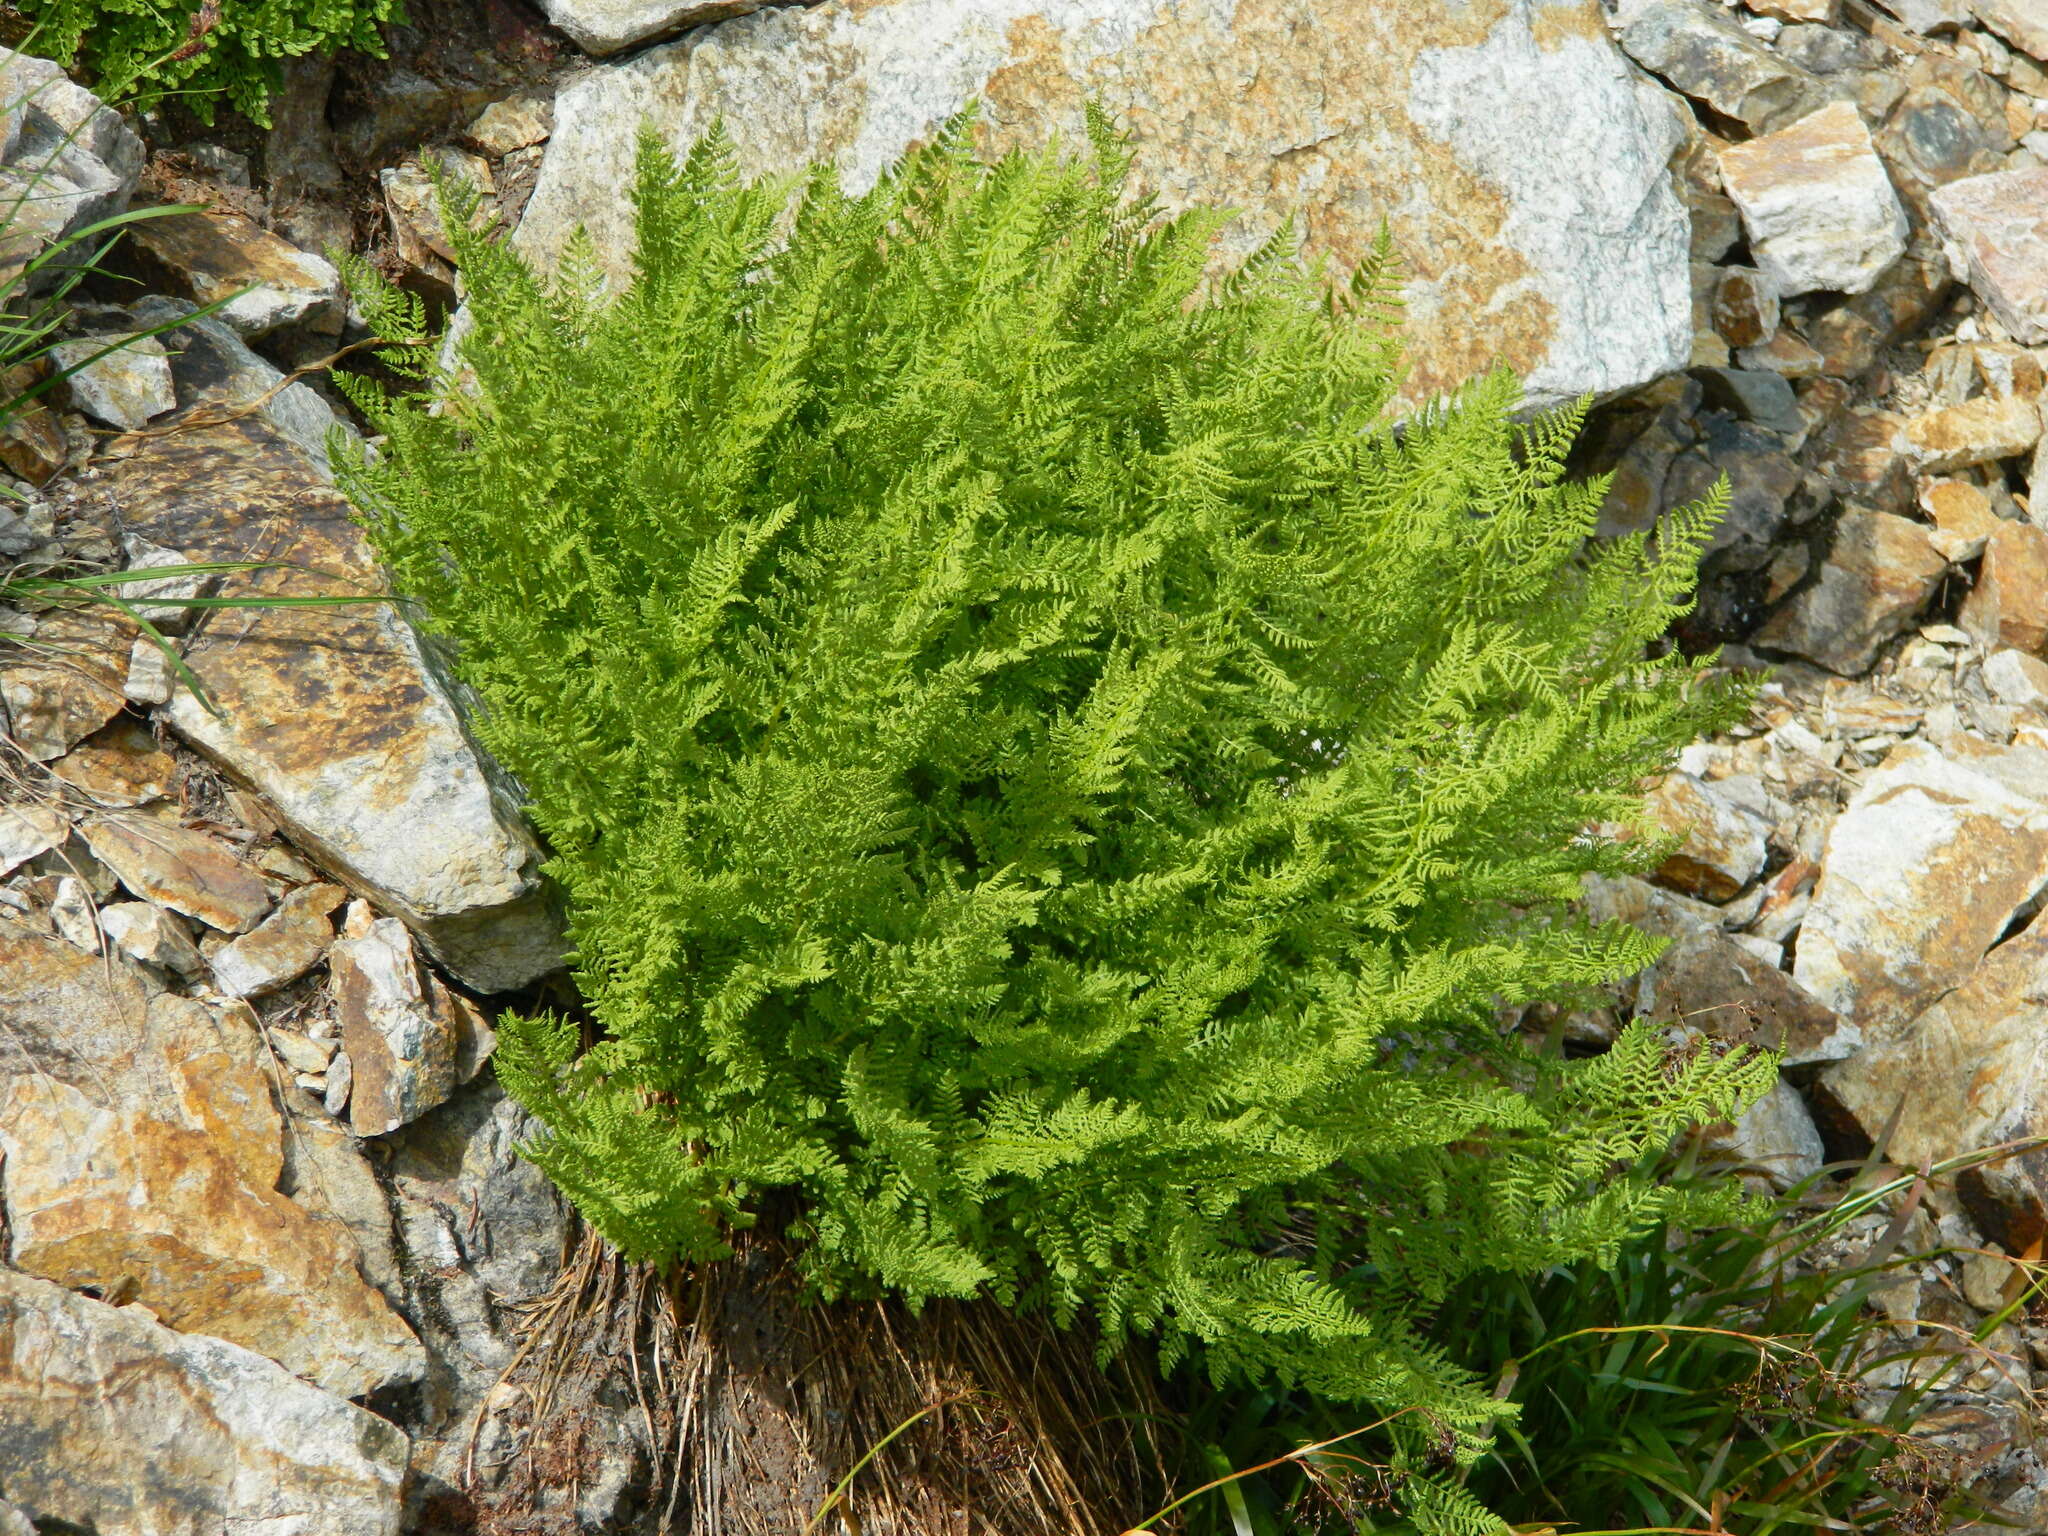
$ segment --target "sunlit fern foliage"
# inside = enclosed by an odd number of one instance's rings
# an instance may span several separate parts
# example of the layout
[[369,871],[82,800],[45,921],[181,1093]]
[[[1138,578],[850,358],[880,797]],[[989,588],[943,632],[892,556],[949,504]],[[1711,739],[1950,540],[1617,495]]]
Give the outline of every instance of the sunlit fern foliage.
[[[530,1153],[620,1249],[646,1259],[707,1259],[778,1190],[796,1197],[793,1237],[818,1292],[988,1297],[1198,1359],[1218,1379],[1268,1378],[1390,1411],[1419,1517],[1446,1531],[1494,1524],[1439,1471],[1471,1455],[1497,1404],[1412,1328],[1416,1312],[1466,1275],[1604,1255],[1684,1201],[1626,1168],[1689,1122],[1733,1114],[1769,1080],[1762,1056],[1679,1051],[1640,1029],[1600,1061],[1546,1064],[1498,1039],[1496,1004],[1566,993],[1640,968],[1658,946],[1632,928],[1590,928],[1565,910],[1585,871],[1635,868],[1643,848],[1603,836],[1641,778],[1740,703],[1682,659],[1644,660],[1689,595],[1712,504],[1673,512],[1659,538],[1586,549],[1602,487],[1561,480],[1582,408],[1517,425],[1518,383],[1503,371],[1390,430],[1398,374],[1388,245],[1341,281],[1297,262],[1290,228],[1199,295],[1218,212],[1120,200],[1131,152],[1091,106],[1091,156],[975,158],[970,108],[856,198],[825,167],[743,186],[719,126],[677,161],[648,133],[637,160],[638,268],[609,293],[585,243],[550,280],[472,222],[474,192],[451,186],[444,214],[475,323],[446,372],[417,344],[390,350],[412,393],[353,387],[386,441],[343,476],[383,557],[478,697],[477,735],[524,786],[571,908],[577,977],[601,1038],[554,1017],[509,1020],[498,1070],[546,1129]],[[383,335],[418,342],[418,308],[355,268],[358,299]]]

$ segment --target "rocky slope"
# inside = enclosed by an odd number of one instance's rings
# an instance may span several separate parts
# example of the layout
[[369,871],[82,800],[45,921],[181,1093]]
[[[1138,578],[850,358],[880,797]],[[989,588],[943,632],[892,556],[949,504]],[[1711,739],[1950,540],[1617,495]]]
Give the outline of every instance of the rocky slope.
[[[1748,725],[1693,749],[1653,796],[1653,817],[1683,842],[1653,881],[1602,884],[1589,904],[1673,935],[1666,958],[1596,1011],[1522,1021],[1592,1051],[1633,1012],[1786,1048],[1782,1087],[1721,1141],[1779,1185],[1877,1142],[1909,1166],[2048,1131],[2048,939],[2034,931],[2048,869],[2048,511],[2034,515],[2048,360],[2048,24],[2026,0],[1486,0],[1466,5],[1130,0],[829,0],[822,5],[551,0],[546,15],[432,0],[384,61],[296,61],[270,133],[119,118],[48,66],[10,55],[0,95],[36,94],[0,121],[0,176],[47,187],[0,248],[11,264],[130,201],[201,198],[212,211],[136,227],[123,288],[101,284],[76,309],[59,362],[169,319],[184,325],[97,363],[0,432],[18,501],[0,507],[0,560],[134,569],[128,597],[367,590],[377,576],[324,464],[338,403],[302,367],[361,337],[324,248],[360,249],[439,305],[460,295],[424,170],[432,156],[470,176],[528,254],[549,261],[580,222],[617,273],[628,236],[616,190],[640,121],[680,146],[722,114],[749,174],[832,158],[850,191],[972,97],[988,149],[1077,135],[1091,92],[1135,132],[1136,175],[1170,210],[1196,200],[1242,209],[1217,260],[1238,257],[1295,210],[1310,252],[1354,262],[1386,217],[1410,267],[1416,400],[1500,359],[1524,371],[1533,405],[1596,394],[1582,467],[1614,474],[1602,531],[1640,531],[1726,473],[1734,495],[1685,644],[1727,643],[1728,664],[1776,668]],[[512,1150],[524,1127],[488,1067],[495,1008],[554,984],[562,937],[511,795],[473,751],[429,657],[381,605],[311,610],[142,610],[173,631],[210,710],[129,622],[100,610],[0,611],[0,1213],[0,1495],[28,1518],[119,1532],[213,1530],[261,1518],[282,1532],[620,1528],[636,1522],[647,1452],[621,1394],[557,1466],[524,1463],[519,1389],[493,1388],[517,1348],[517,1306],[559,1275],[570,1228],[556,1196]],[[2048,1239],[2048,1155],[2031,1152],[1934,1185],[1910,1236],[1968,1248],[1887,1294],[1901,1333],[1974,1326]],[[2048,1362],[2048,1327],[2022,1317],[1996,1331],[1937,1425],[2027,1528],[2048,1529],[2048,1483],[2030,1397]],[[147,569],[197,559],[289,562],[183,587]],[[211,319],[192,305],[250,289]]]

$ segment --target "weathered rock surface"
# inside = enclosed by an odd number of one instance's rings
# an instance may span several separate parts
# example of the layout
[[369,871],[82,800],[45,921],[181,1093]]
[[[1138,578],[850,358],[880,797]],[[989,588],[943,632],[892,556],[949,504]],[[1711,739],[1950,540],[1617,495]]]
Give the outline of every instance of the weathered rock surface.
[[2002,649],[1987,657],[1982,668],[1983,681],[1997,699],[2007,704],[2048,714],[2048,661],[2017,650]]
[[1934,191],[1930,199],[1931,214],[1942,234],[1952,269],[1984,300],[2015,339],[2035,346],[2048,341],[2048,168],[1996,172],[1955,181]]
[[1742,214],[1756,265],[1783,296],[1825,290],[1853,294],[1867,292],[1907,248],[1907,217],[1858,111],[1846,102],[1835,102],[1780,130],[1721,151],[1724,186]]
[[48,806],[33,804],[0,805],[0,877],[10,874],[23,863],[61,844],[68,835],[68,823],[61,813]]
[[358,1136],[382,1136],[446,1101],[459,1083],[474,1076],[490,1046],[490,1031],[476,1011],[421,969],[405,926],[392,918],[377,919],[365,904],[352,905],[342,938],[334,944],[330,958],[343,1047],[352,1065],[351,1125]]
[[2048,787],[2048,752],[2023,747],[1993,748],[1958,761],[1920,742],[1903,743],[1866,778],[1829,833],[1820,878],[1800,936],[1793,976],[1808,992],[1870,1033],[1903,1023],[1967,978],[2023,905],[2048,879],[2048,805],[2035,795]]
[[[0,193],[10,210],[0,242],[0,281],[11,281],[46,250],[94,223],[123,210],[135,187],[143,164],[143,144],[121,117],[75,83],[54,62],[17,52],[0,49]],[[81,250],[73,260],[69,251],[27,282],[31,288],[47,287],[65,264],[75,265],[89,253]]]
[[0,650],[0,698],[14,743],[33,761],[47,762],[63,755],[114,717],[126,704],[121,689],[130,641],[119,624],[94,614],[62,613],[42,616],[36,634],[45,648],[35,659],[8,664],[12,657]]
[[[280,821],[333,875],[405,920],[455,976],[482,992],[512,989],[558,967],[562,950],[559,921],[537,878],[537,850],[508,799],[494,789],[405,625],[382,603],[338,608],[282,609],[217,616],[197,632],[185,659],[221,710],[212,714],[180,686],[166,709],[174,727],[233,776],[263,793]],[[273,559],[309,569],[234,574],[221,592],[375,593],[380,581],[345,500],[324,483],[298,449],[261,421],[243,420],[139,442],[108,467],[107,482],[132,528],[156,542],[210,560]]]
[[324,958],[334,933],[329,916],[345,899],[346,893],[339,887],[323,883],[300,888],[285,895],[274,913],[252,930],[213,953],[210,963],[216,989],[225,997],[240,998],[258,996],[288,984],[311,971]]
[[1924,486],[1919,499],[1921,505],[1935,521],[1935,531],[1929,535],[1929,542],[1947,561],[1958,564],[1979,556],[2002,523],[1983,489],[1964,480],[1940,480]]
[[1668,775],[1648,797],[1645,808],[1648,819],[1663,831],[1681,836],[1684,844],[1660,865],[1656,878],[1661,884],[1711,900],[1727,900],[1748,884],[1764,868],[1769,821],[1760,784],[1753,778],[1706,781],[1684,772]]
[[1812,1117],[1797,1091],[1781,1079],[1732,1126],[1710,1127],[1706,1145],[1724,1155],[1760,1170],[1766,1183],[1783,1191],[1818,1172],[1825,1161],[1825,1149]]
[[231,845],[204,832],[155,818],[101,816],[88,821],[80,830],[95,856],[112,869],[131,892],[227,933],[242,933],[255,926],[272,909],[272,898],[261,877],[235,857]]
[[[1904,1167],[2031,1136],[2048,1128],[2048,939],[2048,926],[2039,922],[1994,950],[1964,983],[1918,1016],[1824,1073],[1824,1091],[1873,1135],[1899,1112],[1888,1155]],[[2037,1150],[1968,1175],[1962,1192],[1979,1227],[2020,1252],[2048,1229],[2048,1155]]]
[[1970,8],[1984,25],[2037,60],[2048,61],[2048,15],[2035,0],[1970,0]]
[[[151,985],[130,967],[0,923],[0,1018],[19,1028],[17,1054],[0,1058],[0,1137],[10,1261],[19,1269],[69,1285],[130,1294],[175,1328],[220,1336],[260,1352],[342,1396],[356,1396],[418,1378],[425,1360],[411,1331],[359,1274],[352,1245],[278,1191],[283,1126],[255,1027],[190,999],[162,994],[144,1002]],[[51,1015],[50,1003],[71,1003],[73,1011]]]
[[722,113],[747,177],[829,159],[849,194],[869,189],[883,168],[973,97],[984,103],[977,134],[987,152],[1042,144],[1051,131],[1084,148],[1082,98],[1093,93],[1133,134],[1133,183],[1160,189],[1162,211],[1200,201],[1244,210],[1217,242],[1211,273],[1231,268],[1293,212],[1309,230],[1305,251],[1346,267],[1365,257],[1384,217],[1403,256],[1411,398],[1420,401],[1504,362],[1518,369],[1535,404],[1631,387],[1682,365],[1689,353],[1687,226],[1665,167],[1681,130],[1658,93],[1640,87],[1609,39],[1597,0],[1492,0],[1453,10],[1434,4],[1349,5],[1320,0],[1221,11],[1146,0],[882,0],[868,5],[761,10],[565,81],[556,99],[554,133],[514,241],[529,256],[552,265],[580,222],[615,280],[629,269],[630,211],[615,190],[629,183],[635,132],[644,117],[679,151]]
[[205,212],[147,219],[128,226],[127,237],[154,287],[201,304],[228,299],[215,314],[239,335],[256,338],[293,325],[321,334],[341,330],[346,308],[339,273],[328,260],[301,250],[232,209],[217,206]]
[[[359,436],[310,385],[300,380],[285,384],[285,374],[255,353],[236,332],[215,316],[204,316],[164,332],[163,339],[170,348],[173,379],[182,405],[227,409],[253,407],[256,415],[302,449],[322,478],[329,478],[327,441],[330,431],[339,427],[345,439]],[[141,324],[152,326],[191,315],[196,307],[187,301],[153,295],[138,301],[125,313]]]
[[176,406],[170,366],[161,342],[153,337],[96,335],[56,344],[49,350],[52,363],[60,370],[73,369],[64,386],[73,405],[95,419],[116,428],[137,429]]
[[1680,1021],[1726,1040],[1753,1040],[1783,1052],[1786,1067],[1839,1060],[1860,1045],[1860,1033],[1785,973],[1715,929],[1702,928],[1682,934],[1635,982],[1637,1014],[1662,1021]]
[[2048,646],[2048,531],[2029,524],[2002,521],[1987,539],[1978,578],[1958,617],[1957,623],[1987,650],[2011,646],[2021,652],[2038,653]]
[[1889,513],[1851,508],[1840,516],[1831,550],[1814,583],[1795,595],[1756,633],[1756,645],[1803,655],[1839,673],[1854,674],[1866,667],[1884,642],[1904,631],[1930,598],[1946,569],[1946,562],[1930,541],[1926,527]]
[[157,746],[147,729],[131,716],[120,715],[49,765],[52,773],[102,807],[132,808],[165,798],[171,791],[176,762]]
[[1628,7],[1620,35],[1622,45],[1632,58],[1682,92],[1756,133],[1764,132],[1817,103],[1817,83],[1805,71],[1783,59],[1718,9],[1684,0],[1643,0]]
[[430,1432],[415,1439],[415,1466],[426,1488],[455,1483],[466,1446],[468,1417],[491,1389],[516,1347],[501,1305],[544,1292],[562,1265],[570,1229],[567,1208],[547,1178],[516,1150],[536,1129],[524,1110],[486,1074],[455,1098],[385,1138],[410,1298],[435,1367],[422,1389]]
[[222,1339],[164,1328],[142,1306],[115,1307],[29,1276],[0,1269],[0,1458],[7,1498],[43,1529],[93,1530],[101,1536],[215,1536],[222,1532],[264,1532],[268,1536],[398,1536],[409,1442],[391,1423],[297,1378],[270,1360]]
[[2042,436],[2041,410],[2035,398],[1987,394],[1960,404],[1937,409],[1908,419],[1904,429],[1906,444],[1916,467],[1926,473],[1941,474],[2019,456],[2030,451]]
[[149,902],[124,902],[104,907],[99,914],[99,925],[107,937],[120,951],[136,961],[175,973],[189,981],[205,975],[207,968],[182,918]]
[[586,52],[597,55],[611,54],[638,43],[669,36],[686,28],[734,18],[759,10],[769,0],[542,0],[549,21],[569,35]]

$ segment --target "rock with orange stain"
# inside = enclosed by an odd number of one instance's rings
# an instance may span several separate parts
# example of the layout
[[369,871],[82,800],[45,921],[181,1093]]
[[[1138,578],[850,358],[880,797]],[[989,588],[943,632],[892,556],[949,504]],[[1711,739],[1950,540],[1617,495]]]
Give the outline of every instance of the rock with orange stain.
[[[180,680],[163,712],[172,727],[240,784],[261,793],[270,814],[327,872],[406,923],[461,982],[483,992],[512,990],[560,966],[563,945],[559,918],[538,876],[539,853],[508,793],[491,779],[410,629],[387,603],[264,609],[215,616],[182,648],[185,664],[207,692],[211,710]],[[246,417],[160,437],[117,441],[108,451],[104,483],[133,534],[203,560],[281,562],[279,568],[231,572],[222,578],[221,596],[376,594],[384,582],[344,499],[278,424]],[[213,925],[242,933],[265,914],[257,910],[243,923]]]
[[1956,622],[1988,651],[2004,646],[2036,655],[2048,647],[2048,531],[2027,523],[2001,521],[1988,539],[1976,582]]
[[398,1427],[233,1342],[168,1327],[147,1304],[112,1305],[37,1278],[0,1269],[0,1465],[8,1470],[0,1530],[18,1529],[3,1517],[15,1509],[37,1529],[94,1530],[102,1536],[196,1536],[200,1532],[260,1531],[285,1536],[396,1536],[402,1526],[409,1441]]
[[1799,934],[1793,976],[1805,989],[1873,1040],[1916,1017],[1950,990],[1962,984],[2048,878],[2048,754],[2030,747],[1989,746],[1958,737],[1948,755],[1922,742],[1902,743],[1865,779],[1829,833],[1811,906]]
[[1856,107],[1836,101],[1776,131],[1722,150],[1723,185],[1742,213],[1756,265],[1785,297],[1821,290],[1852,294],[1867,292],[1907,248],[1908,218]]
[[357,1396],[420,1378],[427,1362],[414,1333],[364,1277],[357,1245],[344,1226],[316,1216],[277,1190],[284,1167],[283,1119],[259,1032],[249,1018],[158,991],[156,982],[115,954],[94,955],[12,925],[0,925],[0,1021],[12,1048],[0,1057],[0,1157],[4,1157],[7,1259],[15,1268],[73,1287],[130,1295],[178,1330],[216,1335],[257,1351],[340,1396]]
[[1200,204],[1239,209],[1212,249],[1210,275],[1232,268],[1292,214],[1306,253],[1346,270],[1367,257],[1384,218],[1402,259],[1411,372],[1405,399],[1413,404],[1505,363],[1517,369],[1534,404],[1631,388],[1683,366],[1689,354],[1688,224],[1666,167],[1684,132],[1677,100],[1634,72],[1610,39],[1599,0],[1480,0],[1451,8],[1431,0],[1244,0],[1230,7],[1127,0],[862,0],[813,8],[775,8],[716,25],[564,81],[537,186],[514,239],[523,253],[551,267],[580,222],[615,282],[630,270],[632,208],[615,190],[630,183],[636,129],[646,119],[678,153],[722,114],[746,177],[830,160],[853,195],[971,99],[979,100],[978,152],[1041,148],[1056,129],[1069,154],[1085,149],[1083,100],[1097,97],[1132,139],[1131,185],[1158,190],[1163,212]]
[[[2024,932],[2000,945],[1952,992],[1821,1076],[1822,1101],[1874,1137],[1898,1114],[1886,1155],[1896,1166],[1909,1167],[2048,1132],[2048,957],[2048,923],[2037,919]],[[1960,1184],[1942,1181],[1942,1193],[1966,1207],[1986,1234],[2020,1252],[2048,1230],[2048,1151],[2037,1148],[1964,1175]]]

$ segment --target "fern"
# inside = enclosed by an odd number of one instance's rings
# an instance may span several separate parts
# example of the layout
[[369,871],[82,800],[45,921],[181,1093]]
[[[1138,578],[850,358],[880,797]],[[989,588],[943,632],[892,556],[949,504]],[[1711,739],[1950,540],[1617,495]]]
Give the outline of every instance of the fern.
[[[1631,868],[1640,850],[1586,832],[1629,811],[1634,784],[1741,703],[1685,661],[1642,658],[1683,606],[1715,507],[1587,556],[1600,491],[1559,482],[1578,410],[1517,426],[1515,380],[1495,373],[1392,433],[1382,415],[1398,381],[1389,247],[1335,286],[1273,244],[1191,306],[1219,214],[1119,204],[1128,153],[1091,107],[1092,160],[969,157],[970,109],[856,199],[825,173],[744,188],[718,125],[678,164],[647,134],[638,159],[639,271],[608,301],[573,271],[548,282],[451,208],[475,325],[455,360],[475,381],[454,410],[442,370],[397,397],[350,386],[386,436],[382,459],[346,471],[369,531],[426,625],[455,642],[483,741],[524,784],[571,906],[576,975],[601,1034],[587,1053],[561,1020],[508,1020],[499,1070],[547,1131],[529,1151],[619,1248],[649,1260],[710,1260],[777,1188],[800,1196],[791,1235],[819,1295],[981,1296],[1156,1342],[1161,1358],[1409,1411],[1395,1426],[1419,1514],[1443,1532],[1484,1529],[1483,1513],[1428,1470],[1467,1458],[1500,1406],[1423,1342],[1413,1319],[1464,1276],[1600,1257],[1673,1210],[1673,1196],[1632,1169],[1682,1125],[1735,1112],[1769,1081],[1768,1057],[1687,1052],[1639,1028],[1602,1061],[1544,1064],[1500,1040],[1494,1009],[1626,975],[1657,952],[1634,930],[1589,928],[1565,907],[1585,871]],[[770,233],[791,194],[800,202],[785,246]],[[371,292],[365,312],[418,323]]]
[[381,26],[406,20],[400,0],[170,0],[17,0],[13,8],[35,24],[34,45],[61,64],[82,64],[105,97],[133,95],[135,105],[146,108],[168,95],[178,95],[210,126],[219,97],[260,126],[269,126],[267,101],[282,85],[281,60],[304,53],[352,48],[381,58],[384,53]]

